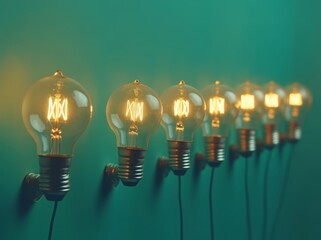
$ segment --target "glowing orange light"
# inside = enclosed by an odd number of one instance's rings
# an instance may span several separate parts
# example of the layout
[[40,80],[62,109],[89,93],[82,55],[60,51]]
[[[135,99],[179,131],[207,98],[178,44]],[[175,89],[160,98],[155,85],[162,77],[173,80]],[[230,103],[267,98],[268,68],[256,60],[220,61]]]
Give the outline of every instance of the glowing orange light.
[[183,116],[188,117],[190,109],[189,108],[189,101],[181,98],[174,101],[174,116],[183,117]]
[[209,113],[212,114],[216,115],[220,114],[224,114],[225,113],[225,109],[224,107],[225,103],[225,99],[220,97],[212,97],[214,98],[210,98],[209,109]]
[[279,98],[277,94],[273,93],[269,93],[265,95],[265,106],[269,108],[275,108],[279,107]]
[[144,104],[145,103],[140,101],[136,98],[133,100],[127,100],[126,117],[129,117],[131,121],[136,122],[142,122],[143,118]]
[[302,106],[302,95],[299,93],[291,93],[289,96],[289,105],[294,106]]
[[253,110],[255,108],[255,104],[254,95],[250,94],[244,94],[242,95],[241,96],[241,109],[246,110]]
[[65,121],[68,120],[68,99],[66,98],[62,99],[59,97],[49,97],[49,102],[48,109],[47,118],[49,121],[52,120],[56,121],[63,120]]

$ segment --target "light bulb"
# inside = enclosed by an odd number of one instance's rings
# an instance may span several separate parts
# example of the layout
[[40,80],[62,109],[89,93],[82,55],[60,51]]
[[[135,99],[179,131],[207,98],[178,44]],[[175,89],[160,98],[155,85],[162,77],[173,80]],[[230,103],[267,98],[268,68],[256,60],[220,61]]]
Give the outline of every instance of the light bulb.
[[37,151],[39,158],[40,169],[39,186],[39,190],[45,195],[48,200],[55,201],[61,201],[70,188],[69,177],[71,159],[73,155],[74,146],[77,140],[87,127],[90,121],[92,114],[92,106],[90,98],[85,89],[73,79],[64,76],[61,71],[57,71],[54,75],[41,79],[32,86],[24,97],[22,109],[23,121],[28,131],[33,138],[37,146]]
[[285,93],[283,89],[279,85],[272,81],[271,81],[263,87],[264,95],[264,105],[263,116],[262,120],[264,129],[263,128],[264,134],[264,143],[267,149],[272,149],[275,145],[279,144],[279,133],[278,126],[283,117],[284,103]]
[[184,175],[190,166],[190,150],[193,139],[194,132],[201,124],[203,120],[205,112],[205,105],[204,100],[199,91],[188,85],[186,85],[184,81],[180,81],[178,85],[173,86],[168,89],[160,96],[164,107],[164,111],[161,123],[165,131],[168,143],[169,153],[169,164],[175,175]]
[[246,157],[250,156],[256,149],[256,144],[255,140],[256,130],[261,119],[262,103],[264,97],[263,93],[258,86],[252,84],[248,81],[238,87],[236,91],[238,98],[240,111],[238,116],[236,120],[236,126],[238,133],[238,139],[240,151],[241,154]]
[[108,101],[106,108],[106,116],[110,127],[116,135],[119,159],[118,176],[125,186],[135,186],[143,176],[143,165],[146,151],[148,147],[149,140],[153,132],[159,127],[163,109],[162,105],[156,93],[150,88],[142,84],[137,79],[133,83],[127,84],[112,93]]
[[285,118],[288,123],[289,132],[288,133],[288,138],[290,142],[294,143],[301,139],[301,125],[304,118],[307,113],[310,109],[312,104],[312,96],[308,89],[298,83],[294,83],[286,88],[285,109]]
[[233,90],[229,86],[221,85],[219,81],[216,81],[215,83],[208,85],[203,89],[202,93],[206,103],[206,113],[202,124],[202,128],[205,144],[206,145],[205,154],[208,162],[210,166],[215,167],[219,165],[225,159],[225,155],[224,151],[226,138],[227,138],[229,129],[234,122],[236,117],[238,114],[237,97]]

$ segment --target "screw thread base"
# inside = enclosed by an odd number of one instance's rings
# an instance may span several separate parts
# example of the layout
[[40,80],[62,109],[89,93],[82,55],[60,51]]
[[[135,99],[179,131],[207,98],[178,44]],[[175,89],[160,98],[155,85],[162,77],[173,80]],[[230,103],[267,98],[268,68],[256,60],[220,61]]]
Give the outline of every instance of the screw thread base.
[[220,165],[222,161],[226,160],[225,159],[225,146],[226,138],[221,136],[207,136],[209,137],[204,137],[205,143],[205,153],[207,160],[208,164],[212,167],[216,167]]
[[294,143],[298,142],[301,138],[301,127],[299,123],[299,122],[294,121],[296,122],[289,122],[288,127],[288,139],[290,143]]
[[264,144],[266,148],[271,150],[274,147],[279,144],[279,133],[275,124],[271,124],[271,123],[269,124],[265,124],[264,127]]
[[168,150],[169,164],[174,174],[180,176],[185,174],[186,172],[190,167],[190,154],[191,142],[181,141],[168,141]]
[[146,150],[145,149],[135,148],[120,147],[118,148],[119,162],[118,171],[118,175],[120,179],[125,186],[135,186],[143,177],[143,169],[144,159],[146,154]]
[[238,129],[238,138],[240,154],[244,157],[247,157],[251,156],[254,151],[256,151],[255,130],[251,129]]
[[71,157],[66,155],[40,155],[39,158],[40,170],[39,185],[39,189],[45,196],[47,200],[52,201],[61,201],[64,197],[70,190],[70,174],[69,176],[70,169]]

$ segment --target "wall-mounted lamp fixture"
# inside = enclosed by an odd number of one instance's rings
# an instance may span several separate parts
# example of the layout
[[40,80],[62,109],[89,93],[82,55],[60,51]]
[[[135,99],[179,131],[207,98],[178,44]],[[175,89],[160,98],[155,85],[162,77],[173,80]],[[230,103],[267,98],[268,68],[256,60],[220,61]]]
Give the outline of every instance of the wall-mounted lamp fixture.
[[200,92],[196,89],[188,85],[182,80],[178,84],[167,89],[161,96],[164,108],[161,124],[166,134],[168,145],[168,155],[169,165],[174,174],[180,176],[185,174],[190,167],[190,149],[192,144],[194,132],[201,124],[203,120],[205,112],[205,104]]
[[192,144],[194,132],[202,123],[205,113],[205,103],[203,98],[198,90],[188,85],[182,80],[178,84],[169,88],[160,96],[164,107],[164,111],[161,124],[166,134],[168,145],[168,160],[165,156],[158,159],[158,167],[164,172],[163,176],[167,176],[168,171],[170,168],[177,177],[178,175],[178,194],[180,218],[180,239],[183,239],[183,216],[181,190],[181,176],[185,174],[190,167],[190,149]]
[[[264,94],[259,87],[247,81],[238,87],[236,92],[238,97],[240,111],[236,120],[236,125],[238,137],[238,147],[234,149],[241,155],[245,158],[244,165],[244,180],[245,202],[246,217],[247,235],[247,239],[252,239],[252,232],[250,212],[249,194],[248,181],[249,183],[248,174],[248,159],[256,150],[256,146],[262,146],[261,141],[256,142],[256,130],[261,120],[262,109],[261,104],[264,98]],[[236,154],[232,152],[232,154]]]
[[209,186],[209,202],[210,224],[210,239],[214,239],[213,203],[212,199],[213,191],[214,169],[219,166],[225,159],[225,145],[229,130],[238,114],[238,104],[237,96],[229,86],[221,85],[219,81],[206,86],[203,90],[202,93],[206,103],[206,112],[202,124],[202,128],[205,145],[205,154],[201,153],[197,153],[195,156],[195,163],[196,171],[205,168],[204,163],[208,163],[211,168],[211,174]]
[[110,179],[114,186],[116,186],[119,178],[125,186],[135,186],[143,177],[143,167],[145,155],[148,145],[149,140],[153,132],[159,127],[163,110],[162,105],[156,93],[150,88],[142,84],[137,79],[132,83],[124,85],[113,93],[108,100],[106,108],[106,116],[110,127],[116,135],[118,150],[118,165],[107,165],[105,169],[106,176]]
[[225,157],[225,144],[228,133],[230,128],[234,122],[238,114],[238,104],[237,97],[233,90],[230,87],[223,85],[218,81],[205,87],[202,92],[204,98],[206,103],[206,113],[204,119],[202,123],[202,129],[204,138],[205,146],[205,154],[198,153],[195,155],[195,159],[197,162],[206,161],[212,167],[217,167],[224,161]]
[[25,184],[35,187],[35,200],[39,199],[42,192],[49,201],[61,201],[70,188],[70,165],[75,143],[87,127],[90,121],[92,114],[92,106],[90,98],[85,89],[73,79],[64,76],[61,71],[57,71],[53,75],[40,80],[32,86],[24,97],[22,109],[23,120],[26,128],[34,140],[37,146],[37,151],[39,158],[40,170],[40,174],[29,173],[24,180]]
[[261,115],[262,111],[261,106],[264,96],[263,92],[261,91],[259,87],[247,81],[238,87],[236,91],[238,98],[240,111],[236,120],[236,126],[238,137],[238,146],[239,152],[242,156],[247,157],[251,156],[254,151],[256,151],[256,130],[261,119]]
[[288,139],[291,143],[295,143],[301,139],[301,125],[307,112],[309,111],[312,104],[312,96],[307,88],[298,83],[294,83],[286,88],[285,109],[285,113],[284,111],[285,118],[288,123]]
[[279,124],[282,119],[283,115],[284,105],[285,92],[279,85],[272,81],[271,81],[263,87],[264,95],[264,107],[262,120],[263,124],[264,140],[264,145],[267,149],[271,150],[275,146],[280,143],[279,128]]

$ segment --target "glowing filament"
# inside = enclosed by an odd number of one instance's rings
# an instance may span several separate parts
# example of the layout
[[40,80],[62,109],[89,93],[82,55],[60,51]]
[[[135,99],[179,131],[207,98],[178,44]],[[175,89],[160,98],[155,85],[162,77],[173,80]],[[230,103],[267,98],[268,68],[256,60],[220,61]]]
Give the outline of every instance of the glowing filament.
[[279,107],[278,95],[274,93],[269,93],[265,95],[265,106],[269,108],[275,108]]
[[225,104],[225,99],[220,97],[212,97],[214,98],[210,98],[209,111],[210,114],[218,115],[219,114],[224,114],[225,112],[224,106]]
[[135,100],[127,100],[126,117],[129,117],[131,121],[136,122],[142,122],[143,118],[143,115],[144,103],[140,101],[139,102],[137,98],[133,99]]
[[174,106],[174,116],[178,116],[179,118],[184,117],[182,116],[188,117],[189,113],[189,101],[185,100],[181,98],[176,100],[175,99]]
[[241,95],[241,109],[246,110],[253,110],[255,107],[254,95],[250,94],[245,94]]
[[63,120],[65,121],[68,120],[68,102],[67,98],[62,99],[59,97],[51,97],[49,98],[49,102],[48,109],[47,118],[49,121],[52,120],[56,121]]
[[289,105],[294,106],[302,106],[302,95],[299,93],[291,93],[289,96]]

